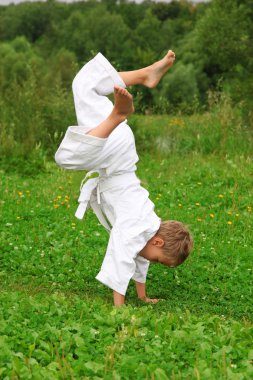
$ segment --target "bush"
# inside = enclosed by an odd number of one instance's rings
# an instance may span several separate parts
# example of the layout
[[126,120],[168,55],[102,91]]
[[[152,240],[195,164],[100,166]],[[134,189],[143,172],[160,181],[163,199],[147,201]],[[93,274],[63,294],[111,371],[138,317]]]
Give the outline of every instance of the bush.
[[[170,75],[165,76],[162,82],[162,86],[161,90],[156,90],[154,93],[154,97],[155,105],[159,112],[160,102],[166,100],[170,111],[172,107],[177,110],[182,109],[186,109],[190,110],[198,100],[199,95],[197,82],[196,77],[195,69],[193,64],[184,64],[179,62],[173,69],[170,73]],[[166,111],[166,108],[163,110]]]

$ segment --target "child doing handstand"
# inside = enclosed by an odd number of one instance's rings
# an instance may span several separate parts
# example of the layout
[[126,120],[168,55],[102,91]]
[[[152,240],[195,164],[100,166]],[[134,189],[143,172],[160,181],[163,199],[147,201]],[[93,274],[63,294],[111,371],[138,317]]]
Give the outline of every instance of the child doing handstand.
[[[105,57],[99,53],[81,69],[75,77],[72,86],[78,125],[69,127],[55,155],[56,162],[65,169],[84,170],[89,171],[82,184],[76,216],[81,220],[88,206],[92,208],[101,223],[108,231],[110,235],[107,249],[101,269],[95,278],[113,290],[114,300],[114,306],[124,305],[126,291],[131,278],[135,280],[138,297],[146,302],[157,303],[158,299],[147,298],[145,285],[149,262],[156,262],[170,267],[174,267],[184,262],[192,248],[192,239],[188,230],[181,222],[173,221],[161,221],[154,211],[154,205],[149,198],[149,193],[140,185],[140,181],[135,174],[138,157],[136,150],[134,136],[128,124],[126,119],[134,110],[132,95],[124,87],[139,84],[152,88],[156,86],[162,77],[173,64],[176,55],[170,50],[163,59],[147,67],[135,71],[123,72],[118,73]],[[114,105],[106,96],[114,92]],[[97,177],[89,178],[94,172],[99,173]]]

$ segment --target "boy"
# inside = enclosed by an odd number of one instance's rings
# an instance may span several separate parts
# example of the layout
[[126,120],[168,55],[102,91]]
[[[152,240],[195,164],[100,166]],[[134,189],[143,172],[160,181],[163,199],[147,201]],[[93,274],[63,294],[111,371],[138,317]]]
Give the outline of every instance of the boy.
[[[134,137],[126,119],[134,110],[132,96],[124,87],[139,84],[152,88],[156,86],[162,77],[173,64],[176,55],[170,50],[164,58],[150,66],[134,71],[118,73],[105,57],[100,52],[81,69],[74,79],[72,85],[78,125],[69,127],[63,140],[55,155],[56,162],[65,169],[90,170],[81,185],[80,204],[76,213],[77,218],[81,219],[89,205],[96,214],[100,222],[110,233],[109,241],[105,257],[100,272],[95,278],[113,290],[114,305],[119,306],[124,304],[128,284],[131,278],[135,280],[138,297],[146,302],[157,303],[158,299],[149,299],[146,295],[145,282],[150,261],[160,263],[170,267],[174,267],[182,263],[188,256],[192,248],[192,239],[188,230],[182,223],[174,221],[161,222],[160,218],[154,213],[154,205],[149,198],[149,194],[141,185],[135,173],[138,157],[136,151]],[[114,92],[114,105],[106,96]],[[95,178],[89,178],[95,171],[100,175]]]

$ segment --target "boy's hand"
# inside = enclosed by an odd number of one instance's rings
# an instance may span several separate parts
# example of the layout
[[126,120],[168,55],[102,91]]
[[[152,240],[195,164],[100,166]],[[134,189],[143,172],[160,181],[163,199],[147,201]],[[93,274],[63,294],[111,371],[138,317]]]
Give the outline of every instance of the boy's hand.
[[140,298],[143,302],[155,304],[160,301],[158,300],[160,299],[154,299],[146,297],[141,297],[143,298]]
[[144,302],[149,303],[156,304],[159,300],[160,299],[156,299],[148,298],[146,295],[146,288],[145,283],[142,283],[135,281],[136,285],[136,287],[138,298]]

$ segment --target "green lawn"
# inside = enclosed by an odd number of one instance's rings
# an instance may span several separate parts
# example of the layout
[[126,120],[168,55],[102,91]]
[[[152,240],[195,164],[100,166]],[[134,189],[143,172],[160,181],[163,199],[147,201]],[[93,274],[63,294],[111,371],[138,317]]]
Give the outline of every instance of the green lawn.
[[134,286],[131,282],[127,295],[126,306],[116,310],[112,305],[112,291],[94,279],[102,262],[107,243],[108,236],[90,210],[81,223],[74,216],[80,184],[84,172],[67,172],[59,169],[52,163],[47,164],[47,171],[33,178],[1,173],[1,236],[0,348],[0,379],[135,379],[177,379],[228,379],[237,380],[253,378],[252,287],[253,220],[252,215],[253,193],[252,161],[244,154],[220,154],[216,152],[187,151],[182,155],[176,151],[170,155],[149,154],[143,150],[138,168],[138,174],[156,206],[157,214],[163,219],[176,219],[187,223],[194,236],[195,245],[193,253],[182,266],[172,269],[155,264],[150,267],[147,283],[148,295],[164,299],[156,305],[146,305],[136,299]]

